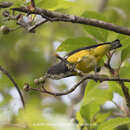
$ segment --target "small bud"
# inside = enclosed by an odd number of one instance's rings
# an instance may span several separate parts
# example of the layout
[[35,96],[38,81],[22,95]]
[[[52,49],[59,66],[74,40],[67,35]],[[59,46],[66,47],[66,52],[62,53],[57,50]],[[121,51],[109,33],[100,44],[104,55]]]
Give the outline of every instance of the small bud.
[[7,25],[3,25],[0,27],[0,31],[4,34],[8,34],[10,31],[9,27],[5,26]]
[[2,14],[4,17],[8,17],[9,15],[9,11],[5,10]]
[[25,89],[23,90],[27,92],[31,89],[30,88],[29,84],[25,84],[23,89]]
[[40,76],[39,81],[41,84],[44,80],[44,78],[42,77],[41,78]]
[[35,84],[39,84],[39,80],[37,79],[35,79],[34,82]]

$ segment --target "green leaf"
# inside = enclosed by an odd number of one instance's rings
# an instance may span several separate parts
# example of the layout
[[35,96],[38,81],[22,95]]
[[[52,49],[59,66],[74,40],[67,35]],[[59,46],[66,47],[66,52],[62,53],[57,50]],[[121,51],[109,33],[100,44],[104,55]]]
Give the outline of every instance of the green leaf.
[[121,61],[123,61],[127,58],[130,58],[130,45],[128,46],[122,50],[121,57]]
[[99,124],[98,130],[112,130],[117,127],[121,125],[127,124],[130,123],[130,118],[122,118],[118,117],[118,118],[111,119],[105,122],[100,125]]
[[122,50],[128,46],[130,42],[130,37],[127,36],[127,38],[121,39],[120,40],[122,41],[120,41],[123,46],[122,47],[121,46]]
[[130,72],[129,74],[130,70],[130,64],[126,63],[125,64],[123,67],[122,66],[119,73],[121,78],[129,78],[130,76]]
[[79,126],[83,125],[85,121],[84,120],[81,115],[80,112],[76,112],[76,118],[78,121]]
[[[52,127],[54,126],[46,125],[41,125],[42,124],[40,123],[47,124],[48,122],[44,116],[45,115],[41,114],[41,110],[40,112],[41,106],[41,105],[39,101],[37,100],[39,99],[33,98],[33,102],[32,99],[27,105],[26,103],[26,108],[25,110],[21,109],[22,110],[18,113],[20,114],[18,115],[16,120],[18,124],[20,123],[24,123],[28,125],[28,128],[35,130],[36,129],[40,130],[45,129],[51,130],[53,129]],[[40,109],[38,109],[37,108],[38,105],[38,108],[40,108]],[[39,124],[40,124],[40,125],[36,125]]]
[[62,0],[41,0],[37,2],[37,5],[42,8],[47,9],[53,10],[60,9],[64,9],[72,7],[74,5],[73,2]]
[[74,2],[62,0],[59,0],[59,4],[53,9],[63,9],[61,10],[71,8],[74,6]]
[[99,87],[99,83],[93,84],[95,83],[91,83],[89,84],[88,84],[85,91],[85,95],[83,100],[83,104],[88,104],[94,101],[96,101],[97,104],[102,104],[106,102],[107,100],[111,100],[113,96],[113,91],[112,93],[111,88],[107,87],[108,88],[101,88]]
[[127,87],[130,95],[130,82],[128,82],[124,84],[126,85],[124,86],[128,86]]
[[117,39],[120,39],[121,43],[125,44],[122,42],[122,41],[128,38],[130,38],[126,35],[122,34],[118,34],[117,37]]
[[57,51],[68,51],[66,52],[72,51],[79,48],[84,47],[91,45],[97,44],[98,43],[94,40],[88,37],[78,37],[74,38],[70,38],[62,42],[62,43],[57,49]]
[[38,1],[37,5],[42,8],[49,9],[57,6],[58,5],[58,1],[56,0],[50,0],[52,1],[45,0],[42,0]]
[[0,90],[4,88],[5,87],[10,86],[14,86],[11,81],[7,78],[7,76],[1,73],[0,72],[1,77],[0,78]]
[[[87,25],[83,25],[83,26],[85,30],[86,31],[90,34],[92,35],[98,40],[105,42],[107,39],[108,33],[109,32],[105,30],[100,28]],[[85,11],[87,12],[84,12],[82,16],[87,18],[91,18],[99,20],[106,21],[106,18],[100,13],[89,11]]]
[[126,58],[130,57],[130,52],[129,51],[130,47],[129,43],[130,41],[130,37],[128,37],[124,39],[120,39],[122,40],[120,41],[122,45],[121,50],[122,50],[121,57],[121,61],[123,62]]
[[85,95],[86,97],[90,90],[91,92],[92,88],[93,90],[95,85],[95,87],[99,85],[99,82],[95,82],[94,80],[90,80],[87,84],[87,86],[85,90]]
[[100,110],[100,105],[95,102],[91,102],[93,103],[87,104],[82,106],[80,110],[80,113],[83,119],[84,119],[89,123],[91,123],[93,119],[95,114]]
[[106,14],[104,15],[108,17],[106,18],[108,18],[110,23],[117,24],[121,25],[124,24],[125,15],[126,15],[124,11],[120,8],[116,7],[117,8],[114,7],[112,7],[110,8],[104,12]]
[[96,123],[100,123],[107,119],[107,118],[111,116],[112,113],[111,112],[107,112],[103,113],[99,112],[101,113],[97,113],[95,118],[96,122]]
[[122,97],[124,95],[122,91],[121,87],[117,82],[111,81],[112,82],[108,82],[109,87],[113,93],[116,92],[120,94]]
[[5,105],[11,101],[12,97],[10,94],[6,93],[1,91],[3,96],[4,97],[2,102],[0,102],[0,106],[1,106]]

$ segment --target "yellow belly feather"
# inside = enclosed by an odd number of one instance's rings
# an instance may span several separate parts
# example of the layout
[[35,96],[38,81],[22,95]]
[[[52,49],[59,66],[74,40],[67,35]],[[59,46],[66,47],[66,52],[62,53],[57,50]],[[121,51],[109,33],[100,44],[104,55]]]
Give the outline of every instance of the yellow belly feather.
[[78,67],[76,68],[83,72],[86,73],[93,71],[95,68],[96,67],[97,67],[100,62],[100,61],[103,57],[108,51],[110,47],[110,45],[102,45],[104,46],[100,46],[98,47],[85,50],[82,50],[73,54],[67,58],[67,62],[68,61],[71,63],[75,63],[73,64],[77,63],[76,67]]

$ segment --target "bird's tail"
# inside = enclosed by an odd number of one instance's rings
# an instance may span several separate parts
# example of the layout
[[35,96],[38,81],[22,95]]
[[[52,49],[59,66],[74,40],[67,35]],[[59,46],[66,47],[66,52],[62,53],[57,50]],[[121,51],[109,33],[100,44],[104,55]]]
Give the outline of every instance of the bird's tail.
[[117,40],[112,41],[110,50],[117,49],[115,48],[119,48],[123,45],[119,42],[121,41],[117,39]]

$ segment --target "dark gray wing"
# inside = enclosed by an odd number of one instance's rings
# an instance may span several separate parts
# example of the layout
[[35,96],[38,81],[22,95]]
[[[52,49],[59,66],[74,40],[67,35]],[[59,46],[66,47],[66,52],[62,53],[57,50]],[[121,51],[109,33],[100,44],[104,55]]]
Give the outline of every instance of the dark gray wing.
[[98,44],[85,47],[77,49],[73,51],[72,51],[65,56],[65,58],[66,58],[77,52],[81,51],[82,50],[90,49],[91,48],[95,48],[99,46],[101,46],[107,44],[111,44],[113,42],[107,42],[99,44]]

